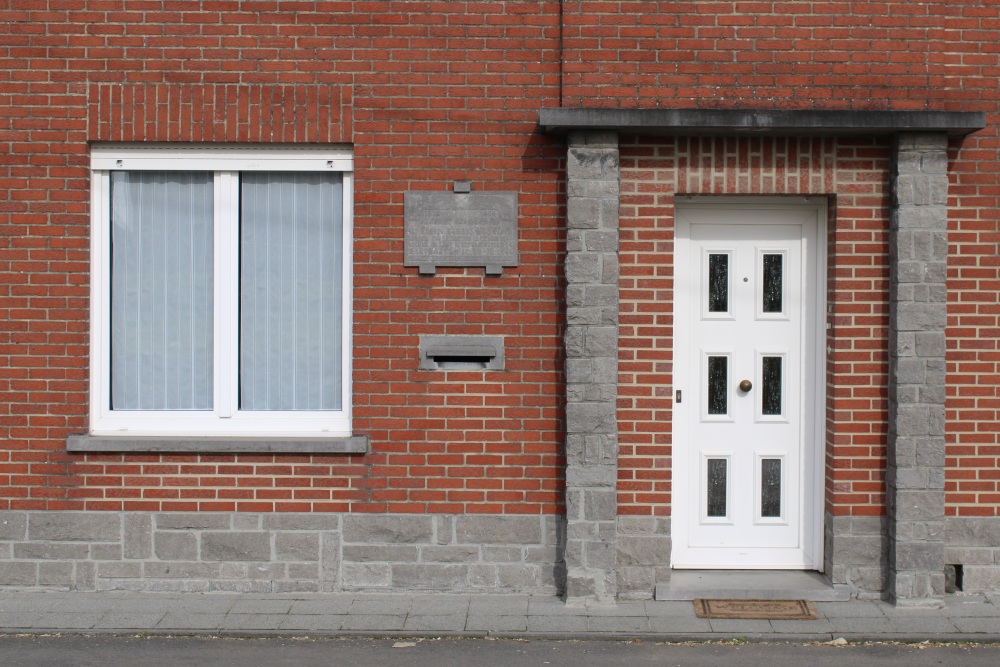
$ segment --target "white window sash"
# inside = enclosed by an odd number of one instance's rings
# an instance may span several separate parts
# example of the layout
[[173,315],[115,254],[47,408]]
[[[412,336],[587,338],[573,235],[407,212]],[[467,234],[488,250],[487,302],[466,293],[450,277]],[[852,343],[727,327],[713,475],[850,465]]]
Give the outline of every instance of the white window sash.
[[[353,249],[353,182],[350,155],[344,151],[298,150],[249,152],[244,149],[197,149],[179,156],[174,149],[159,148],[124,150],[96,147],[92,156],[91,301],[91,359],[90,432],[92,436],[213,438],[238,437],[300,438],[305,437],[345,437],[351,435],[351,385]],[[215,170],[215,222],[214,409],[210,411],[111,411],[111,344],[110,169]],[[342,318],[341,411],[238,411],[239,391],[239,170],[284,171],[339,171],[343,177],[342,290]],[[142,158],[141,165],[130,164],[137,156]],[[293,166],[295,154],[303,159]],[[238,154],[235,160],[227,151]]]

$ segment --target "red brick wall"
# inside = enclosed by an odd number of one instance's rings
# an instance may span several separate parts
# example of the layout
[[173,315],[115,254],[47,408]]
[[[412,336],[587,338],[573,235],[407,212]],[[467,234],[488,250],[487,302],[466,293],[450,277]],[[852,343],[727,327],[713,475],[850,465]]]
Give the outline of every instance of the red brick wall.
[[[950,150],[947,369],[946,513],[951,516],[1000,516],[1000,296],[1000,165],[997,161],[1000,142],[993,127],[988,131],[966,139],[960,151],[956,141]],[[1000,77],[1000,64],[992,68]],[[994,54],[993,63],[999,63],[1000,59]],[[991,94],[1000,97],[995,89]]]
[[[558,97],[558,3],[174,2],[51,0],[0,10],[0,392],[0,509],[186,510],[555,513],[562,506],[562,397],[562,143],[536,134],[537,109]],[[64,437],[86,430],[87,393],[89,141],[351,142],[355,156],[354,431],[371,435],[373,454],[366,456],[67,455]],[[402,266],[403,198],[406,189],[449,190],[458,179],[472,180],[474,190],[516,190],[519,195],[520,266],[488,279],[479,269],[443,269],[433,278]],[[444,333],[505,335],[506,370],[501,373],[418,371],[418,335]]]
[[673,215],[675,195],[827,195],[830,199],[828,243],[828,291],[826,453],[826,510],[837,515],[876,515],[884,513],[885,442],[887,425],[888,211],[889,148],[885,139],[681,138],[623,137],[621,152],[621,283],[619,381],[619,501],[621,513],[669,516],[672,400]]
[[[996,128],[1000,120],[1000,11],[999,0],[933,0],[926,2],[701,1],[689,2],[598,0],[564,3],[563,107],[629,107],[925,109],[986,112],[988,128],[954,145],[950,167],[950,229],[946,499],[949,515],[1000,515],[1000,361],[997,342],[1000,333],[998,221],[1000,217],[1000,141]],[[666,465],[660,451],[656,465]]]
[[[957,108],[967,101],[979,100],[991,88],[989,74],[974,67],[973,54],[995,54],[996,0],[952,0],[863,2],[790,0],[776,2],[717,0],[675,2],[664,0],[586,0],[565,3],[563,106],[678,107],[890,108],[898,109]],[[986,55],[983,63],[995,66],[996,60]],[[973,65],[971,72],[955,66]]]
[[[0,508],[203,509],[506,512],[556,512],[561,507],[561,276],[564,146],[536,132],[537,110],[543,106],[947,109],[988,112],[989,129],[953,146],[948,371],[948,501],[950,514],[996,514],[1000,506],[998,382],[997,221],[1000,201],[997,123],[1000,118],[1000,4],[997,0],[909,2],[498,2],[175,2],[52,0],[10,3],[0,10],[0,450]],[[128,139],[173,141],[351,142],[356,163],[355,430],[372,435],[374,453],[367,457],[66,455],[64,436],[87,428],[88,141]],[[648,310],[669,291],[669,196],[660,202],[622,207],[636,229],[624,228],[625,283],[636,312],[623,311],[622,502],[628,512],[667,512],[669,453],[664,387],[653,386],[669,372],[669,323]],[[432,279],[402,267],[402,194],[409,189],[447,190],[454,179],[472,179],[475,188],[519,191],[521,266],[489,279],[479,269],[445,269]],[[836,433],[830,499],[836,511],[876,512],[884,391],[863,376],[884,371],[878,351],[863,349],[866,334],[881,337],[884,317],[875,292],[863,303],[835,302],[843,315],[830,390]],[[417,371],[416,342],[420,333],[500,333],[507,337],[508,372],[449,375]],[[884,199],[866,180],[837,193],[838,226],[832,248],[854,244],[865,258],[879,255]],[[858,279],[863,295],[885,271],[873,258],[867,268],[849,264],[845,251],[831,283],[841,298]],[[864,173],[884,159],[884,146],[839,142],[845,172]],[[880,200],[846,208],[848,197]],[[625,154],[646,145],[631,139]],[[859,377],[859,387],[837,379]]]

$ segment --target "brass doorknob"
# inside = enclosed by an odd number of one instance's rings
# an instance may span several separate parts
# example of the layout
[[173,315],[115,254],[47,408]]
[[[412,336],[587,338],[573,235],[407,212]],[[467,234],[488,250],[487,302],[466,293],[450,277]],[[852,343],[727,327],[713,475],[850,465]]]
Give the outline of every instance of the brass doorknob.
[[752,384],[750,380],[745,379],[740,382],[738,386],[741,392],[749,392],[752,388]]

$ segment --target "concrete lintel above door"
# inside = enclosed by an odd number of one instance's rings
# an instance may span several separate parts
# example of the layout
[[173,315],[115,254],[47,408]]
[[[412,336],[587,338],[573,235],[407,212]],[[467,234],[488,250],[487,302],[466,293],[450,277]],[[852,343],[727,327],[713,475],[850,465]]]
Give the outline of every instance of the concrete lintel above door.
[[987,122],[983,112],[966,112],[923,110],[902,111],[870,110],[692,109],[608,109],[585,108],[546,108],[539,111],[539,127],[544,133],[559,134],[577,130],[607,130],[630,133],[665,134],[731,135],[736,134],[806,135],[893,134],[901,132],[940,132],[958,136],[963,136],[984,128]]

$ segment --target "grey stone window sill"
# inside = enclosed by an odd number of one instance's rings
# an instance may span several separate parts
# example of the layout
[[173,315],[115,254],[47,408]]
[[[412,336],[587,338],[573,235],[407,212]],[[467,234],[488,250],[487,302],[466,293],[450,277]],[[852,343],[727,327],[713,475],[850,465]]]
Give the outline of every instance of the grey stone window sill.
[[364,435],[355,435],[350,437],[285,439],[263,438],[136,438],[102,437],[79,434],[67,436],[67,452],[126,452],[149,453],[246,453],[250,454],[273,453],[306,454],[320,453],[365,454],[370,451],[370,439]]

